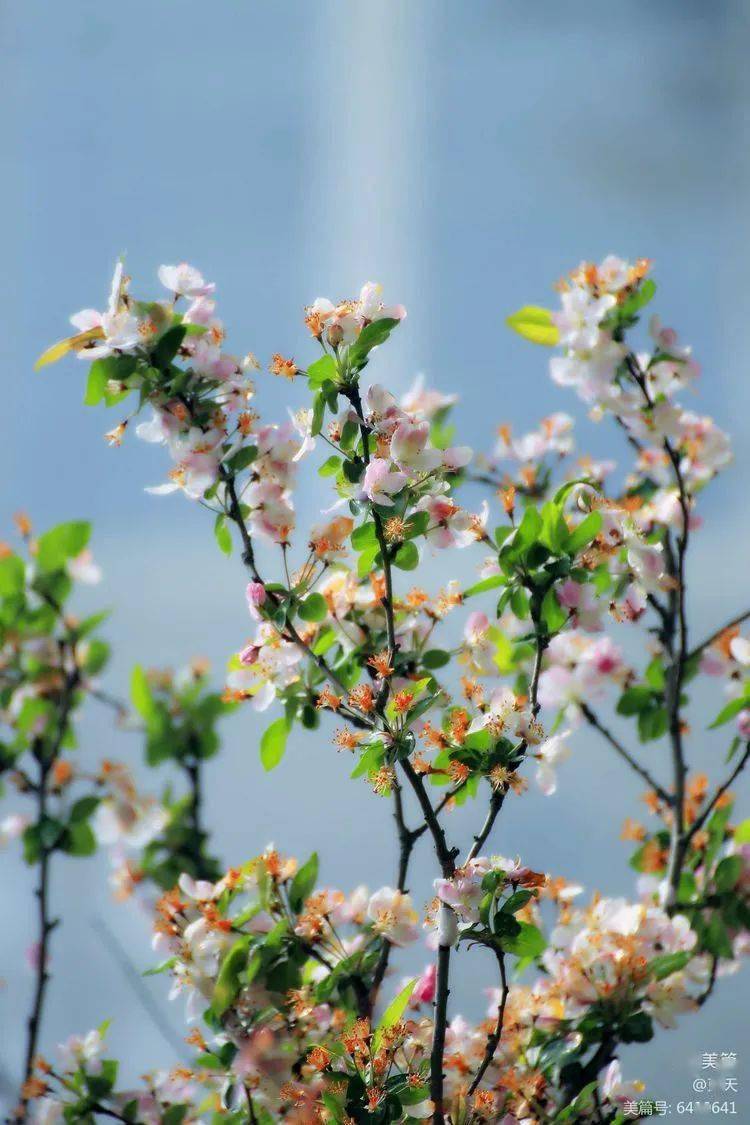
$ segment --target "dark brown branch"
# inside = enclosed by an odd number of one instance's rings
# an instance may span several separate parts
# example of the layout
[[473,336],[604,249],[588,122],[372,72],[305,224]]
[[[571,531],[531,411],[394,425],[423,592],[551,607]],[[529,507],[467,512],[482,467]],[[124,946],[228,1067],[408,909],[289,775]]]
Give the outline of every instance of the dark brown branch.
[[[28,1113],[28,1099],[25,1093],[26,1084],[33,1074],[48,984],[50,977],[47,968],[49,957],[50,936],[58,921],[50,917],[49,891],[50,887],[50,862],[56,845],[43,842],[40,835],[39,875],[35,895],[37,902],[37,960],[34,992],[31,1011],[29,1015],[22,1087],[16,1120],[22,1123],[26,1121]],[[66,674],[60,698],[56,732],[51,745],[46,748],[43,739],[37,739],[34,745],[34,755],[38,764],[38,781],[35,788],[37,807],[36,825],[40,826],[47,817],[48,778],[61,751],[79,682],[79,672],[76,662],[75,645],[60,641],[60,662],[64,665],[67,646],[74,669]]]
[[702,812],[684,836],[685,851],[692,840],[704,825],[720,800],[743,770],[750,759],[750,743],[748,743],[742,756],[728,778],[720,784]]
[[742,613],[737,615],[721,627],[717,629],[692,650],[688,658],[692,659],[701,653],[718,639],[725,632],[741,624],[750,618],[750,610],[747,610]]
[[455,860],[458,853],[456,848],[452,849],[448,846],[443,828],[439,821],[425,789],[423,779],[415,770],[409,759],[405,758],[401,763],[404,773],[414,792],[421,809],[428,828],[432,836],[435,849],[442,873],[445,878],[451,878],[455,873]]
[[[670,595],[670,619],[665,625],[667,648],[671,658],[666,670],[665,697],[674,784],[673,813],[670,835],[670,846],[667,867],[667,888],[666,906],[676,901],[686,851],[685,828],[685,799],[687,768],[683,743],[683,724],[681,712],[681,697],[689,653],[686,601],[687,594],[685,565],[689,541],[690,501],[680,462],[680,456],[669,439],[664,438],[662,445],[672,467],[681,513],[681,526],[677,539],[677,555],[667,549],[666,556],[673,585]],[[633,380],[640,389],[648,408],[653,407],[653,401],[649,393],[645,376],[635,355],[629,351],[625,361]],[[677,644],[674,648],[671,637],[677,632]],[[666,533],[667,545],[671,543],[669,532]]]
[[[394,814],[399,842],[399,859],[397,879],[397,889],[405,894],[408,869],[412,852],[417,840],[421,834],[421,830],[411,830],[407,827],[404,816],[402,788],[397,778],[393,781]],[[393,946],[391,942],[384,938],[374,973],[369,999],[369,1015],[373,1011],[377,1002],[379,991],[387,971]]]
[[506,1005],[509,992],[506,973],[504,954],[501,949],[493,949],[499,965],[501,984],[501,993],[496,1024],[493,1030],[488,1037],[483,1059],[472,1081],[468,1091],[469,1097],[475,1092],[492,1061],[501,1039]]

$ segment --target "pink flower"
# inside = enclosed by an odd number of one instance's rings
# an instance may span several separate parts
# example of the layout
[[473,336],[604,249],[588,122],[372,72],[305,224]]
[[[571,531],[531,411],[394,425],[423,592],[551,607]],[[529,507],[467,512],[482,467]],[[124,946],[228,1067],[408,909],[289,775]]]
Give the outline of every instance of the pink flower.
[[394,945],[404,946],[416,940],[419,935],[417,913],[413,908],[410,896],[389,887],[383,887],[371,896],[368,907],[368,916],[373,924],[373,929]]
[[737,727],[738,733],[743,740],[750,740],[750,710],[744,708],[739,714],[737,718]]
[[593,643],[586,656],[599,674],[603,676],[612,675],[618,671],[622,664],[622,658],[620,650],[607,635],[598,639]]
[[251,581],[246,588],[246,596],[248,607],[251,617],[256,620],[261,620],[261,615],[259,612],[260,607],[263,606],[266,600],[266,591],[262,582],[256,581]]
[[393,434],[390,450],[391,456],[401,469],[428,472],[435,470],[442,462],[442,453],[434,448],[429,448],[430,422],[415,423],[407,419],[398,424]]
[[417,1005],[422,1003],[429,1004],[434,1000],[436,988],[436,976],[437,968],[436,963],[432,962],[427,966],[418,980],[415,985],[411,995],[411,1002]]
[[391,496],[400,492],[406,484],[408,479],[404,473],[390,470],[388,461],[381,458],[374,458],[368,465],[365,474],[362,487],[363,494],[372,501],[384,506],[392,506],[393,502]]
[[257,644],[251,643],[242,649],[238,656],[240,663],[246,667],[250,667],[257,663],[260,652],[260,648]]

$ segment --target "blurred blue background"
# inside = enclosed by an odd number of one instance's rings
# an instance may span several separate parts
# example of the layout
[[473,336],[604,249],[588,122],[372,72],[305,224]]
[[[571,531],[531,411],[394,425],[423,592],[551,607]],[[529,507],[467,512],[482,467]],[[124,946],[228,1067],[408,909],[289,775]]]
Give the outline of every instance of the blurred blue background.
[[[178,665],[194,654],[208,656],[221,679],[225,659],[250,635],[238,562],[217,553],[205,513],[180,497],[149,498],[142,488],[163,479],[164,453],[131,440],[112,452],[101,436],[118,418],[81,407],[85,368],[72,360],[33,375],[33,359],[65,332],[70,312],[104,302],[115,257],[124,251],[137,294],[157,293],[157,265],[187,258],[215,282],[232,352],[310,356],[300,308],[318,295],[346,296],[371,277],[384,283],[386,299],[405,302],[410,318],[372,368],[377,378],[403,390],[419,370],[443,390],[461,389],[461,440],[489,449],[497,423],[508,419],[520,433],[555,408],[580,418],[580,442],[598,456],[621,447],[610,429],[592,427],[570,396],[548,383],[545,354],[508,333],[501,317],[524,302],[551,303],[550,283],[580,260],[612,252],[655,259],[659,312],[691,341],[703,369],[697,405],[733,431],[738,463],[707,495],[703,508],[710,532],[698,537],[690,575],[696,635],[735,611],[747,598],[748,534],[746,530],[749,158],[749,8],[740,0],[633,0],[624,4],[428,0],[305,4],[132,0],[126,5],[5,0],[1,8],[4,136],[0,197],[5,265],[0,276],[4,421],[1,447],[3,535],[16,508],[29,510],[38,528],[62,518],[91,517],[105,582],[84,601],[114,606],[108,632],[116,650],[107,685],[123,695],[132,662]],[[390,881],[394,861],[389,809],[348,775],[325,735],[295,739],[282,766],[270,777],[260,770],[256,742],[264,721],[245,710],[229,725],[224,756],[210,774],[207,803],[226,862],[239,862],[271,841],[300,856],[319,847],[325,881],[346,887]],[[151,962],[147,919],[111,901],[105,859],[55,863],[55,904],[65,919],[54,940],[53,980],[43,1038],[44,1048],[112,1016],[111,1042],[129,1077],[174,1059],[174,1050],[136,998],[127,974],[101,939],[102,918],[139,972]],[[602,749],[581,734],[555,797],[510,802],[493,847],[612,893],[632,893],[632,878],[616,829],[641,790]],[[701,1051],[744,1051],[748,973],[729,982],[702,1013],[625,1056],[625,1069],[665,1099],[689,1098]],[[32,981],[22,959],[33,926],[28,874],[12,849],[4,854],[0,902],[0,1055],[6,1100],[21,1063],[20,1014],[27,1009]],[[140,760],[137,739],[113,732],[108,714],[90,710],[81,729],[82,755]],[[476,952],[459,956],[455,1007],[478,1015],[490,966]],[[303,402],[303,389],[260,374],[258,406],[270,419]],[[185,1033],[180,1002],[166,1007],[164,980],[145,984],[177,1035]],[[426,845],[416,858],[411,887],[428,898],[434,866]],[[310,513],[328,501],[314,475],[298,491],[298,509]],[[481,810],[456,813],[450,831],[465,841]],[[451,576],[439,557],[419,577],[434,588]]]

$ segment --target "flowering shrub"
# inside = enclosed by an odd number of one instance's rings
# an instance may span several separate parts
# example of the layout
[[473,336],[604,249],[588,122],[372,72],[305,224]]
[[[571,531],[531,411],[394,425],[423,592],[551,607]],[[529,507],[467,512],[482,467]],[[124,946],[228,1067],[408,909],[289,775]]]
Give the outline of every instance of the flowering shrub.
[[[481,457],[456,442],[449,416],[455,400],[418,384],[401,400],[365,374],[407,314],[368,283],[353,301],[316,300],[304,313],[316,356],[305,368],[278,352],[269,365],[274,376],[306,384],[311,399],[284,424],[263,422],[253,407],[255,358],[227,355],[212,286],[187,264],[159,269],[167,297],[138,301],[118,265],[106,313],[86,310],[72,318],[78,333],[44,353],[40,366],[73,352],[87,364],[86,404],[134,405],[106,439],[117,446],[143,409],[137,437],[165,447],[170,467],[154,494],[181,492],[211,512],[218,547],[227,554],[239,543],[251,637],[236,637],[222,698],[210,690],[200,669],[175,678],[135,671],[132,700],[144,726],[150,764],[169,760],[188,782],[185,796],[162,805],[139,797],[118,767],[103,768],[104,791],[50,832],[46,808],[74,694],[87,684],[76,662],[82,627],[67,625],[51,656],[29,658],[23,627],[8,625],[6,714],[18,733],[16,756],[30,748],[42,773],[20,784],[38,796],[38,820],[24,831],[27,859],[45,864],[51,850],[88,851],[94,844],[90,813],[99,839],[115,848],[116,887],[159,886],[154,945],[175,994],[185,996],[194,1064],[148,1076],[140,1089],[121,1091],[100,1030],[64,1044],[59,1065],[37,1057],[34,1027],[19,1117],[31,1099],[39,1120],[88,1121],[101,1115],[128,1122],[453,1122],[620,1122],[652,1113],[653,1104],[639,1083],[622,1079],[620,1046],[646,1040],[707,1001],[721,976],[736,968],[750,933],[750,821],[733,825],[731,787],[750,758],[750,641],[739,634],[748,611],[697,644],[690,638],[686,561],[702,489],[732,459],[726,434],[678,401],[700,370],[674,332],[652,317],[649,344],[631,340],[655,291],[648,263],[609,258],[599,265],[584,263],[562,283],[558,311],[525,305],[508,321],[524,338],[557,349],[549,374],[622,432],[634,461],[618,484],[613,462],[573,461],[572,419],[557,413],[520,438],[503,424],[494,451]],[[301,864],[270,849],[221,873],[201,822],[200,770],[217,749],[216,723],[225,711],[246,706],[270,714],[258,751],[266,771],[281,761],[292,729],[329,725],[335,745],[351,757],[351,776],[393,806],[400,853],[392,885],[341,891],[320,884],[316,854]],[[489,851],[492,830],[507,800],[521,799],[530,775],[549,798],[585,724],[644,782],[651,829],[629,818],[623,835],[636,843],[633,901],[600,897],[578,906],[584,888]],[[39,542],[30,571],[13,555],[1,563],[3,605],[38,615],[25,590],[41,600],[45,652],[86,536],[58,528],[55,551]],[[685,717],[691,683],[699,676],[720,677],[725,697],[711,726],[731,728],[727,772],[713,782],[689,770],[690,734]],[[471,1025],[449,1005],[451,960],[478,945],[489,951],[496,969],[487,1019]],[[479,579],[430,593],[408,581],[424,553],[478,549]],[[298,532],[293,494],[298,467],[322,451],[317,472],[332,488],[331,502],[315,525]],[[425,940],[432,957],[420,978],[392,984],[398,949]],[[453,838],[449,812],[469,800],[482,803],[475,834],[465,852]],[[435,855],[435,886],[408,889],[411,853],[423,837]],[[625,660],[622,630],[648,637],[642,667]],[[633,729],[626,741],[600,714],[607,702]],[[490,488],[478,509],[457,499],[467,484]],[[461,618],[458,644],[444,624],[448,616]],[[262,574],[258,542],[277,567]],[[38,616],[24,626],[38,646]],[[636,746],[657,743],[644,760]]]

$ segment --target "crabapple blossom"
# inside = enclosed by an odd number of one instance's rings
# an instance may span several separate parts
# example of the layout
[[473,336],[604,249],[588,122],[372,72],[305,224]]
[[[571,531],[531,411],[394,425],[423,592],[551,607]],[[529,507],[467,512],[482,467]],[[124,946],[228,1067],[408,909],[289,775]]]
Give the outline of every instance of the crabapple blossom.
[[410,896],[390,887],[383,887],[371,896],[368,905],[367,912],[376,930],[392,944],[398,946],[404,946],[418,939],[419,933],[417,922],[418,916],[412,905]]
[[[50,351],[96,357],[86,401],[119,401],[132,393],[152,413],[136,435],[167,450],[172,468],[158,492],[181,491],[211,512],[217,545],[228,556],[236,539],[253,636],[236,638],[223,697],[205,697],[196,678],[135,675],[133,700],[146,727],[147,753],[190,773],[218,747],[212,720],[224,706],[272,712],[258,745],[265,771],[298,750],[299,731],[318,728],[344,754],[324,756],[316,769],[345,767],[394,813],[400,853],[392,885],[343,891],[319,883],[317,854],[300,863],[272,847],[224,873],[206,850],[199,787],[162,806],[137,794],[128,775],[109,766],[98,774],[93,827],[116,850],[121,891],[148,880],[164,892],[155,906],[155,946],[173,993],[186,997],[197,1059],[128,1093],[101,1086],[103,1113],[191,1121],[216,1109],[251,1122],[328,1120],[548,1122],[574,1116],[587,1124],[615,1117],[639,1087],[623,1081],[615,1052],[699,1008],[750,947],[750,827],[732,822],[732,786],[750,759],[750,647],[734,624],[700,638],[693,634],[684,567],[693,535],[702,533],[701,492],[732,457],[727,437],[711,420],[682,408],[681,394],[698,383],[699,368],[674,331],[652,318],[648,337],[635,338],[640,315],[655,293],[648,262],[581,263],[563,283],[558,312],[527,306],[511,325],[537,342],[560,346],[549,367],[553,383],[573,389],[598,423],[610,419],[630,461],[622,467],[575,452],[570,415],[558,411],[524,434],[503,423],[492,453],[475,459],[446,422],[456,399],[417,383],[402,397],[362,377],[406,315],[369,282],[352,301],[317,300],[304,311],[316,358],[291,357],[281,341],[267,369],[286,378],[288,421],[261,418],[248,374],[261,366],[228,353],[211,286],[187,264],[160,268],[170,300],[134,301],[120,270],[106,314],[82,313],[79,334]],[[532,776],[555,810],[556,770],[571,753],[563,718],[588,725],[647,786],[644,802],[657,829],[627,820],[622,837],[634,842],[638,902],[594,892],[589,906],[574,905],[581,886],[489,851],[506,803],[522,800]],[[89,641],[65,618],[72,640],[62,657],[56,637],[2,641],[10,673],[0,707],[27,740],[48,737],[48,703],[68,683],[87,687],[97,663],[75,676]],[[715,783],[687,768],[687,703],[700,671],[720,676],[723,699],[714,729],[731,722],[729,764]],[[471,1023],[449,1004],[452,964],[484,945],[494,972],[487,1019]],[[59,548],[55,541],[30,546],[28,564],[0,559],[0,596],[7,611]],[[443,550],[481,548],[477,558],[430,590],[424,544]],[[417,980],[399,981],[401,949],[416,942],[423,928],[435,959]],[[415,886],[411,852],[423,836],[434,854],[433,898]],[[59,1094],[41,1113],[89,1114],[71,1083],[49,1079]],[[320,471],[315,504],[294,502],[297,478],[313,461]],[[65,832],[80,847],[68,822],[66,761],[55,763]],[[75,542],[60,570],[73,577],[88,544]],[[460,827],[475,801],[484,804],[466,841]],[[31,1070],[31,1096],[49,1097],[47,1082]],[[613,696],[619,726],[598,717]],[[23,825],[24,849],[34,852],[34,825]],[[46,588],[28,588],[34,615]],[[462,492],[490,486],[486,500]]]
[[393,501],[392,497],[402,491],[408,481],[408,477],[403,471],[391,471],[388,460],[381,458],[375,458],[370,462],[365,471],[362,489],[362,494],[370,500],[384,506],[393,506]]
[[539,787],[545,796],[551,796],[557,789],[556,767],[568,759],[571,752],[568,741],[572,731],[568,730],[554,734],[539,746],[537,753],[539,763],[536,770],[535,779]]
[[213,283],[207,284],[198,270],[184,262],[175,266],[163,265],[159,267],[158,274],[159,280],[165,288],[177,296],[182,296],[196,300],[207,296],[214,291],[215,287]]

